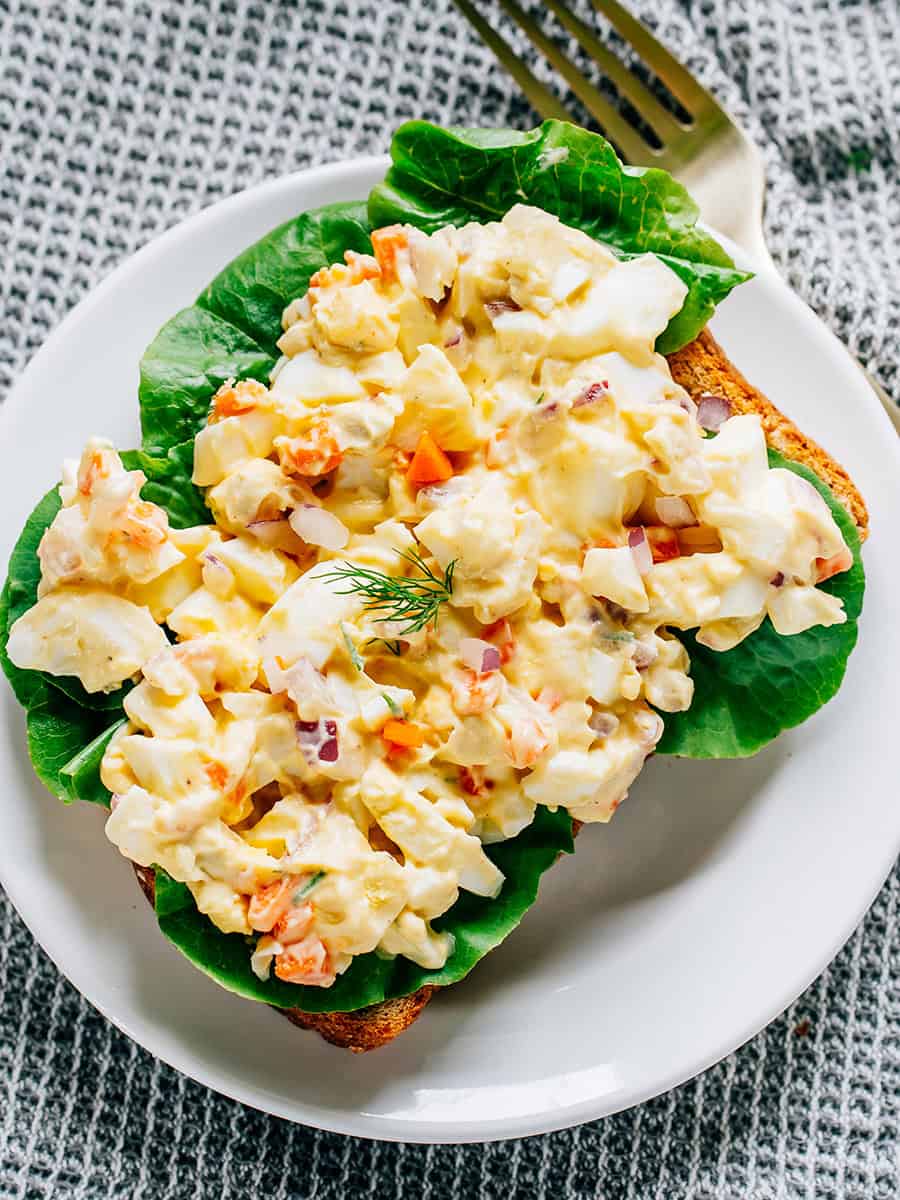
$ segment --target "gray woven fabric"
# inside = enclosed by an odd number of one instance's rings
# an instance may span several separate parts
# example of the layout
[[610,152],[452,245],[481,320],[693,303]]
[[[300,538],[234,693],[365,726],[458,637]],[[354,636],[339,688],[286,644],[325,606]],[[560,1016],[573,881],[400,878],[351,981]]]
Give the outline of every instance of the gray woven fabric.
[[[218,1097],[155,1062],[90,1009],[44,958],[4,898],[0,906],[0,1197],[317,1197],[601,1197],[605,1200],[754,1200],[772,1197],[894,1198],[900,1193],[900,949],[897,936],[898,876],[893,876],[857,934],[821,979],[763,1034],[703,1077],[637,1110],[575,1130],[515,1143],[459,1148],[398,1147],[357,1141],[290,1126]],[[117,263],[173,222],[238,189],[299,166],[386,148],[392,126],[412,115],[461,124],[530,124],[531,116],[508,79],[445,3],[257,2],[0,2],[0,391],[5,389],[63,314]],[[773,253],[790,282],[900,399],[900,19],[896,0],[702,0],[643,0],[635,5],[744,122],[765,151],[770,180],[767,227]]]

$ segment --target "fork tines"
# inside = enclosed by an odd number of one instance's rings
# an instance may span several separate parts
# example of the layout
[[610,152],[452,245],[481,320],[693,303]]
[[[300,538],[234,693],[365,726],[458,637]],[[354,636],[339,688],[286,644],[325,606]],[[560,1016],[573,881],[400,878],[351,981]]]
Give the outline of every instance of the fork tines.
[[[579,101],[619,149],[625,159],[633,163],[664,166],[673,158],[673,149],[703,121],[729,119],[714,99],[654,36],[616,0],[592,0],[596,10],[605,16],[647,69],[657,77],[689,116],[686,122],[664,106],[645,83],[603,43],[597,33],[560,0],[545,0],[545,5],[624,100],[631,105],[643,124],[640,129],[629,121],[572,62],[529,12],[515,0],[499,0],[500,6],[519,27],[535,48],[560,74]],[[458,8],[519,85],[528,100],[541,116],[577,122],[575,117],[517,55],[505,39],[478,12],[469,0],[454,0]]]

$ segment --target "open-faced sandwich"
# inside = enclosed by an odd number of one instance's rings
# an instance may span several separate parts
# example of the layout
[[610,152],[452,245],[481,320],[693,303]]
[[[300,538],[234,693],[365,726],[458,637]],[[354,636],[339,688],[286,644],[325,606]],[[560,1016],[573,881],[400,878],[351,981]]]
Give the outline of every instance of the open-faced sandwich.
[[33,512],[13,553],[0,611],[4,668],[27,714],[29,747],[38,776],[56,795],[108,806],[107,837],[133,863],[164,935],[214,980],[353,1050],[379,1046],[409,1025],[436,989],[459,980],[516,926],[580,824],[609,821],[652,752],[695,757],[743,757],[810,715],[835,693],[854,643],[863,590],[864,503],[844,471],[735,371],[704,326],[717,303],[747,277],[697,224],[697,208],[664,172],[624,169],[603,138],[551,121],[533,132],[449,131],[413,122],[394,136],[392,169],[367,201],[305,212],[249,248],[162,329],[141,362],[141,450],[122,453],[95,436]]

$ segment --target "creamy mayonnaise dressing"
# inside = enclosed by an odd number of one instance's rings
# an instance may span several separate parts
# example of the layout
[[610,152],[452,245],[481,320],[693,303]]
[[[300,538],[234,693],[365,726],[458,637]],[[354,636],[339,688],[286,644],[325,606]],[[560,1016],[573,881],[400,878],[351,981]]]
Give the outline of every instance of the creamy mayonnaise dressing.
[[[494,897],[504,880],[482,847],[527,827],[538,804],[566,807],[581,821],[608,821],[662,732],[661,712],[685,710],[693,698],[687,653],[668,629],[697,629],[700,642],[720,651],[736,645],[768,616],[782,635],[845,620],[840,602],[814,585],[850,562],[841,534],[816,490],[788,470],[769,470],[759,418],[735,415],[710,439],[653,343],[686,298],[684,284],[653,254],[627,261],[540,210],[517,205],[500,223],[423,233],[401,227],[376,232],[374,257],[355,255],[314,277],[307,295],[286,309],[280,359],[269,382],[226,383],[195,443],[194,480],[205,492],[216,526],[172,531],[162,510],[139,499],[142,473],[125,471],[113,448],[95,438],[63,478],[63,507],[40,543],[41,598],[12,628],[8,650],[16,665],[76,676],[93,692],[139,677],[124,703],[129,721],[105,752],[101,777],[115,797],[107,835],[135,863],[160,866],[190,887],[200,909],[224,932],[260,933],[251,960],[258,974],[326,986],[359,954],[377,950],[439,968],[452,946],[431,924],[464,891]],[[352,579],[424,578],[410,551],[448,588],[432,619],[416,632],[374,608]]]

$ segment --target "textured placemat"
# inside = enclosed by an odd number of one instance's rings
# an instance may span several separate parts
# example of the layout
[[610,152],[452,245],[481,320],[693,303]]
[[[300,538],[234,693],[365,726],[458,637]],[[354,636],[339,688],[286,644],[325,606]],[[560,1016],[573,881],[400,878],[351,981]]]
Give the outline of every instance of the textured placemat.
[[[89,1008],[46,960],[4,898],[0,907],[0,1196],[29,1198],[338,1197],[601,1197],[605,1200],[754,1200],[772,1197],[895,1199],[900,1191],[900,952],[895,874],[856,935],[823,977],[767,1031],[703,1077],[630,1113],[547,1137],[483,1147],[429,1148],[377,1145],[294,1127],[215,1096],[152,1060]],[[412,115],[468,125],[534,123],[513,87],[444,2],[182,3],[28,3],[0,0],[0,383],[3,392],[64,313],[116,264],[159,231],[224,195],[299,166],[386,148],[392,126]],[[767,225],[772,252],[790,282],[900,399],[900,14],[896,0],[706,0],[632,0],[686,61],[732,108],[764,148],[770,177]]]

